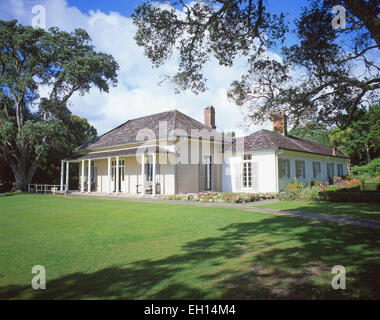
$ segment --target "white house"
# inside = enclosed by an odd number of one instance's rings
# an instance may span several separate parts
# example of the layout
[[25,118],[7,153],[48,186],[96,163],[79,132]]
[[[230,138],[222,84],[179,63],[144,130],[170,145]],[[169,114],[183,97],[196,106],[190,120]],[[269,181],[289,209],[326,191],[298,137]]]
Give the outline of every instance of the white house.
[[239,138],[235,140],[236,145],[240,142],[243,146],[243,152],[234,152],[234,148],[229,154],[225,152],[222,173],[222,188],[223,192],[276,192],[283,191],[288,183],[294,182],[294,178],[306,184],[310,180],[315,181],[322,180],[323,182],[327,181],[329,177],[338,176],[343,176],[348,174],[349,159],[343,154],[331,148],[328,148],[318,143],[307,140],[285,135],[275,131],[261,130],[243,138]]
[[130,120],[99,137],[93,141],[77,149],[78,153],[74,158],[62,160],[61,179],[61,190],[69,188],[69,163],[79,163],[80,191],[113,194],[127,193],[145,195],[188,193],[220,191],[225,192],[277,192],[283,190],[287,184],[293,181],[295,177],[307,183],[309,179],[316,180],[320,178],[324,181],[335,175],[342,176],[348,174],[348,158],[343,154],[315,142],[293,137],[286,134],[285,125],[278,131],[278,121],[273,131],[261,130],[243,138],[231,138],[216,130],[215,121],[215,110],[212,106],[204,109],[204,124],[176,110],[169,111]]

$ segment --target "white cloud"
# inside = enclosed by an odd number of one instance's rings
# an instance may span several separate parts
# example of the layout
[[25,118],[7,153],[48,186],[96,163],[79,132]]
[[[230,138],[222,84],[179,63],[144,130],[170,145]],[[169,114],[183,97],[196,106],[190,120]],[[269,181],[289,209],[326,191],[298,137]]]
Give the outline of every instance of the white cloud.
[[[245,120],[241,109],[227,99],[226,92],[231,81],[239,78],[244,71],[245,67],[243,63],[232,68],[221,67],[214,59],[205,67],[205,75],[208,80],[209,90],[202,94],[196,95],[190,92],[183,92],[177,96],[168,86],[157,86],[162,73],[171,73],[176,70],[176,63],[174,59],[159,69],[153,69],[149,60],[143,54],[143,50],[137,46],[134,40],[135,28],[131,19],[116,12],[104,13],[98,10],[84,13],[75,7],[69,7],[65,0],[40,0],[36,1],[2,0],[0,6],[0,19],[18,19],[21,24],[31,24],[33,6],[38,4],[46,7],[47,15],[46,19],[47,27],[56,26],[64,30],[69,31],[79,27],[86,29],[90,35],[97,50],[112,54],[120,66],[118,86],[110,89],[109,94],[101,93],[96,89],[84,96],[74,95],[71,101],[71,109],[74,114],[85,117],[97,128],[99,133],[103,133],[132,118],[173,109],[177,109],[203,122],[203,108],[212,104],[216,109],[216,123],[219,130],[247,132],[244,128],[250,122]],[[251,127],[249,132],[254,131],[261,127]],[[263,127],[269,128],[271,126],[267,124]]]

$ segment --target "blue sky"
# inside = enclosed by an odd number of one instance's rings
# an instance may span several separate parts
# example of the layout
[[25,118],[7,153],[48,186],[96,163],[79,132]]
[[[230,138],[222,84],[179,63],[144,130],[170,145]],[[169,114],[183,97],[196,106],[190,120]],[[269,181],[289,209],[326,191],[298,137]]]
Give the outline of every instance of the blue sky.
[[[271,124],[267,123],[249,127],[250,121],[246,117],[246,112],[227,99],[226,94],[231,82],[240,78],[245,71],[247,66],[244,59],[237,61],[233,68],[221,67],[214,58],[205,67],[204,73],[207,79],[209,90],[202,94],[196,95],[188,91],[175,95],[172,88],[166,85],[157,85],[163,74],[174,74],[177,64],[174,58],[159,69],[153,69],[149,59],[144,56],[142,48],[138,47],[133,39],[136,29],[130,16],[136,6],[142,0],[96,0],[92,1],[64,0],[0,0],[0,19],[16,19],[24,25],[30,25],[33,18],[32,9],[34,5],[43,5],[46,10],[46,21],[47,27],[56,26],[65,31],[71,31],[77,28],[83,28],[87,30],[91,37],[96,50],[114,55],[120,66],[118,87],[110,89],[109,94],[100,93],[96,88],[84,96],[74,95],[71,100],[70,110],[75,114],[87,118],[91,124],[95,126],[101,134],[130,119],[167,110],[177,109],[203,122],[203,111],[206,106],[213,105],[216,110],[216,125],[219,130],[229,131],[233,130],[240,135],[249,133],[262,128],[271,128]],[[288,20],[293,21],[307,1],[303,0],[282,1],[278,0],[267,0],[267,6],[273,12],[288,12]],[[278,50],[274,49],[267,54],[277,57]],[[294,42],[294,35],[288,34],[289,42]],[[40,92],[41,96],[46,95],[48,90]]]
[[[106,1],[102,0],[91,0],[93,1],[83,0],[80,1],[76,0],[69,0],[68,2],[70,6],[74,6],[78,8],[83,12],[87,12],[92,9],[93,10],[98,9],[108,14],[111,11],[115,11],[127,16],[129,16],[133,11],[135,7],[143,2],[142,0],[110,0]],[[293,0],[289,1],[279,0],[266,0],[266,5],[271,12],[289,12],[289,18],[293,20],[297,15],[301,7],[307,4],[308,0]]]
[[[78,7],[82,12],[87,12],[91,10],[96,10],[98,9],[106,13],[110,13],[111,11],[115,11],[121,13],[122,15],[129,16],[133,13],[135,7],[140,4],[144,2],[143,0],[110,0],[106,1],[102,0],[95,0],[91,1],[83,0],[68,0],[69,5]],[[308,1],[306,0],[266,0],[265,4],[270,12],[280,14],[281,12],[287,14],[287,20],[290,24],[290,28],[293,26],[293,22],[299,15],[302,7],[306,5]],[[287,36],[287,41],[293,42],[295,40],[295,36],[290,32]]]

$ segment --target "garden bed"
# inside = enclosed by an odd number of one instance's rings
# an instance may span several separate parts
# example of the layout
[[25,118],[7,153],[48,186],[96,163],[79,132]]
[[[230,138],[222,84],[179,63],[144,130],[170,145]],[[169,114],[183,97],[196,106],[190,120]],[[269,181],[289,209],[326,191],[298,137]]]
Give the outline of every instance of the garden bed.
[[321,201],[344,202],[380,203],[380,176],[372,177],[353,177],[345,179],[338,177],[333,177],[331,183],[326,182],[310,181],[307,186],[295,179],[294,182],[288,185],[285,192],[281,192],[277,197],[279,200],[292,201]]
[[193,201],[202,202],[232,203],[247,203],[254,202],[262,200],[275,199],[276,195],[275,193],[227,193],[217,192],[215,193],[195,193],[185,194],[171,195],[164,197],[164,199],[171,200]]

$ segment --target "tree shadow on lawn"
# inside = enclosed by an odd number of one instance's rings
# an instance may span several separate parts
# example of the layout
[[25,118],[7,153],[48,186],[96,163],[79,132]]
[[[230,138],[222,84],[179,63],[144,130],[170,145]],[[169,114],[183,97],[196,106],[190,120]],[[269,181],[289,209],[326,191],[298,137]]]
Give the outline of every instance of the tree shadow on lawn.
[[[220,236],[191,241],[182,246],[183,253],[156,260],[142,260],[124,265],[113,266],[91,273],[75,273],[47,281],[47,290],[32,290],[30,285],[25,286],[15,285],[0,287],[0,299],[155,299],[314,299],[347,299],[357,298],[380,299],[380,264],[378,259],[380,239],[376,231],[365,228],[343,226],[298,218],[270,216],[257,222],[239,223],[231,224],[219,229]],[[347,290],[333,290],[331,286],[331,268],[335,265],[344,265],[347,269]],[[211,272],[200,272],[198,276],[195,270],[201,270],[206,263]],[[241,246],[233,246],[239,242]]]
[[[294,209],[283,209],[284,211],[295,212],[295,213],[304,212],[330,214],[339,216],[343,216],[354,217],[358,219],[364,219],[362,220],[370,219],[380,221],[380,205],[372,203],[360,203],[320,202],[314,201],[316,202],[310,202],[306,205],[301,205]],[[303,202],[298,202],[301,204]]]

